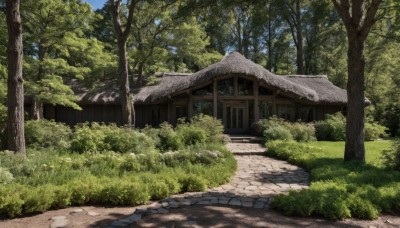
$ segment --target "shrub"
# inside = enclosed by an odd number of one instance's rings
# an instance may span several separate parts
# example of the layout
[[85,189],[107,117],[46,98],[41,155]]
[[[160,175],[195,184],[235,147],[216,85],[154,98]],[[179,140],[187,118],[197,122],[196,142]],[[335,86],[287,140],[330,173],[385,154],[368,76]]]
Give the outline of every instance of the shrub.
[[382,158],[384,162],[384,163],[387,167],[392,168],[396,170],[400,171],[400,138],[398,138],[398,139],[394,141],[391,149],[385,150],[382,151]]
[[57,123],[53,121],[47,120],[30,120],[25,122],[25,135],[26,145],[37,148],[47,148],[51,147],[56,148],[68,148],[70,143],[71,133],[72,135],[71,129],[67,126],[61,123]]
[[282,126],[273,126],[264,131],[264,136],[266,139],[267,140],[291,140],[292,138],[292,136],[289,130],[286,128]]
[[196,128],[202,129],[205,132],[207,139],[208,142],[214,142],[219,143],[224,142],[223,137],[224,128],[223,125],[220,120],[218,120],[213,117],[206,115],[202,114],[198,114],[198,115],[192,117],[190,121],[190,125]]
[[6,184],[12,182],[14,180],[14,176],[13,175],[8,169],[0,167],[0,184]]
[[162,151],[162,152],[172,150],[177,150],[183,147],[183,145],[181,139],[178,135],[174,130],[172,126],[166,122],[165,122],[161,124],[160,123],[160,128],[158,132],[158,136],[159,138],[158,143],[156,147]]
[[270,128],[280,126],[286,128],[290,123],[284,120],[285,119],[278,118],[275,116],[273,116],[268,119],[262,119],[252,125],[252,130],[253,128],[254,133],[260,136],[263,136],[264,132]]
[[120,128],[113,124],[111,125],[104,125],[96,123],[92,123],[91,126],[87,123],[76,126],[71,145],[71,150],[82,153],[83,152],[109,151],[113,151],[123,153],[129,152],[136,153],[140,153],[144,152],[148,150],[152,150],[154,146],[151,138],[140,132],[127,128]]
[[366,123],[365,126],[365,140],[370,141],[376,140],[382,137],[383,137],[387,136],[386,132],[387,128],[383,126],[376,123]]
[[43,212],[47,209],[52,205],[53,205],[54,199],[54,193],[52,188],[51,187],[50,189],[48,185],[45,185],[35,188],[29,190],[24,197],[24,207],[25,213],[42,212]]
[[327,114],[326,119],[323,121],[316,122],[315,125],[316,138],[319,140],[334,141],[340,141],[345,139],[345,117],[339,112],[331,115]]
[[177,133],[180,138],[185,146],[195,145],[196,144],[205,142],[206,138],[206,132],[200,128],[194,127],[186,124],[182,124],[177,127]]
[[277,118],[274,116],[268,119],[262,119],[252,126],[254,131],[260,135],[260,130],[264,137],[268,140],[289,140],[293,139],[302,142],[306,142],[315,140],[315,129],[313,125],[304,123],[296,122],[298,123],[292,123],[288,122],[283,119]]
[[182,191],[187,192],[198,192],[205,191],[207,187],[207,185],[206,181],[202,178],[197,176],[192,175],[188,175],[180,178],[179,181],[181,183],[182,187]]
[[80,124],[75,126],[75,130],[73,136],[73,138],[71,144],[71,149],[74,151],[82,153],[84,152],[91,151],[99,151],[104,147],[102,144],[104,140],[105,136],[105,133],[99,129],[100,125],[94,122],[92,127],[90,127],[88,123],[83,123],[85,124]]
[[315,139],[315,129],[313,125],[312,124],[298,123],[293,123],[289,125],[288,126],[289,130],[294,140],[298,141],[299,142],[305,142],[314,141]]
[[102,203],[114,205],[120,205],[131,206],[146,203],[150,198],[146,184],[142,183],[134,183],[124,180],[126,181],[119,181],[117,182],[113,181],[109,181],[103,189],[98,193],[97,197],[98,201]]

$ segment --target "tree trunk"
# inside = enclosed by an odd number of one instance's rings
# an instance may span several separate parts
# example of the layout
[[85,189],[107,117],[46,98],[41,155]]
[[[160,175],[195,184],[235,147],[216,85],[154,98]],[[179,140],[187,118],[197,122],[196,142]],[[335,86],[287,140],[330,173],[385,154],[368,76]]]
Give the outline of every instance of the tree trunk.
[[24,119],[24,94],[23,89],[22,66],[23,54],[22,31],[20,13],[19,9],[20,1],[18,0],[6,0],[6,11],[8,34],[9,39],[7,52],[8,54],[8,78],[7,82],[8,86],[7,103],[8,110],[7,131],[7,150],[13,151],[17,154],[25,155]]
[[357,36],[357,32],[349,33],[348,37],[349,41],[348,56],[348,76],[347,92],[348,102],[347,106],[346,137],[344,160],[356,160],[365,163],[364,131],[364,125],[365,119],[364,115],[365,101],[364,93],[365,89],[364,80],[365,82],[364,73],[365,58],[364,55],[364,40]]
[[[38,46],[38,56],[39,64],[37,78],[36,80],[37,82],[44,78],[44,74],[45,74],[43,67],[44,62],[46,58],[47,49],[43,43],[44,43],[42,39],[41,39]],[[30,119],[37,120],[43,119],[43,103],[35,98],[35,95],[33,95],[33,99],[31,107]]]
[[144,66],[144,62],[141,61],[138,65],[138,84],[141,85],[143,84],[143,74]]
[[44,118],[43,113],[43,103],[34,98],[32,100],[31,109],[30,118],[33,120],[39,120]]
[[122,40],[118,40],[118,46],[119,64],[118,69],[119,73],[120,89],[120,95],[122,111],[122,118],[123,124],[129,127],[132,127],[132,102],[133,104],[132,96],[130,96],[130,90],[128,74],[128,66],[126,52],[126,44],[127,43]]
[[304,74],[303,52],[303,39],[302,30],[301,15],[300,0],[297,0],[296,3],[296,22],[297,20],[296,26],[296,30],[297,44],[296,49],[297,47],[297,59],[296,57],[297,63],[297,74]]

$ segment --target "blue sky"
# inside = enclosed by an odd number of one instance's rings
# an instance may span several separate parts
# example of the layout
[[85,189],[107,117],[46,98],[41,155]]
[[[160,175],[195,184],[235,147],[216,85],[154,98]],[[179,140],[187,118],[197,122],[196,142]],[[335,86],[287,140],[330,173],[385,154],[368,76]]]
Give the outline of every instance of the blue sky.
[[94,9],[95,10],[99,8],[102,8],[105,3],[108,0],[83,0],[86,2],[92,5]]

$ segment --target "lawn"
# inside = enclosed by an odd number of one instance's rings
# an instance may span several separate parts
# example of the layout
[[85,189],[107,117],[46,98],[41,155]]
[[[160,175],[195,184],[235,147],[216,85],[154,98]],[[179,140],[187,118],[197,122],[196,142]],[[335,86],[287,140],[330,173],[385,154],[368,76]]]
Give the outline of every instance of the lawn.
[[385,168],[380,158],[382,149],[390,148],[391,141],[387,140],[366,142],[367,164],[360,164],[356,162],[343,162],[344,142],[319,142],[301,143],[293,141],[273,141],[267,142],[268,151],[268,155],[282,159],[306,168],[311,173],[311,183],[309,188],[298,192],[292,191],[286,195],[281,195],[275,198],[271,206],[289,215],[313,216],[315,215],[334,220],[339,220],[351,217],[355,217],[365,219],[375,219],[383,212],[392,212],[400,208],[400,172]]
[[[366,154],[366,162],[369,164],[373,164],[378,166],[382,166],[381,154],[382,150],[390,148],[392,141],[390,140],[379,140],[375,141],[371,141],[365,142]],[[330,158],[343,158],[344,154],[344,148],[345,142],[343,141],[334,142],[330,141],[315,141],[308,144],[310,145],[322,148],[325,153],[325,157]]]

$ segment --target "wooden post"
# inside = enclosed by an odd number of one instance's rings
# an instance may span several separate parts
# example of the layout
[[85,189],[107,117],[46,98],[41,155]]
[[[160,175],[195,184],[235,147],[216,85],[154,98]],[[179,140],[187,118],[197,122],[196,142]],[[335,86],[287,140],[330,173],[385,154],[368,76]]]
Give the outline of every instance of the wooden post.
[[193,105],[191,92],[189,89],[188,94],[189,95],[188,102],[188,118],[190,119],[193,115],[193,107],[192,103]]
[[257,80],[253,82],[254,87],[253,85],[254,102],[254,122],[258,122],[259,120],[259,108],[258,91],[259,83]]
[[217,118],[217,101],[218,103],[217,96],[217,79],[214,79],[213,84],[213,117],[216,118]]
[[273,115],[278,116],[277,112],[276,97],[277,92],[274,92],[273,97],[272,103]]

